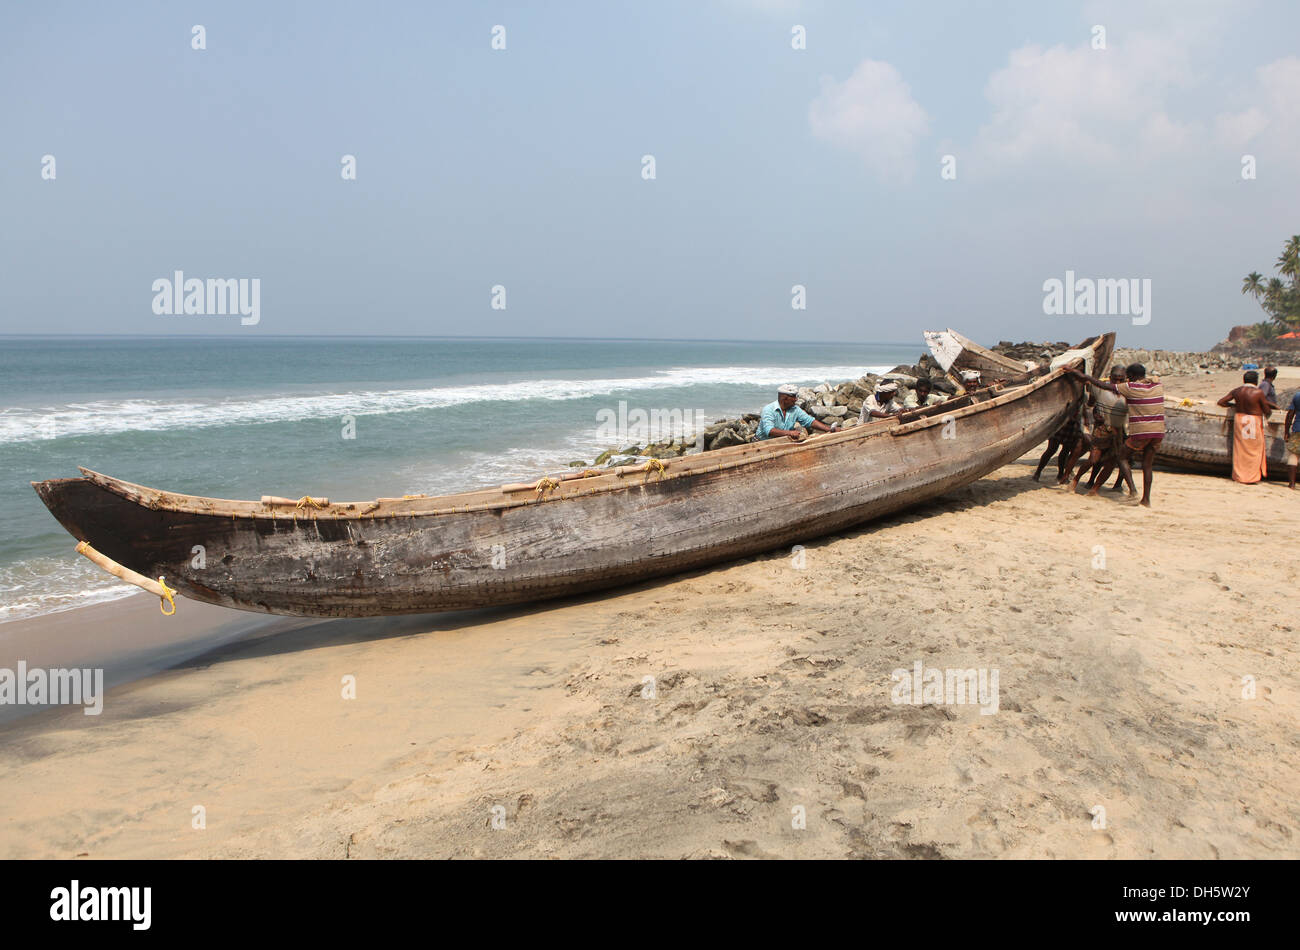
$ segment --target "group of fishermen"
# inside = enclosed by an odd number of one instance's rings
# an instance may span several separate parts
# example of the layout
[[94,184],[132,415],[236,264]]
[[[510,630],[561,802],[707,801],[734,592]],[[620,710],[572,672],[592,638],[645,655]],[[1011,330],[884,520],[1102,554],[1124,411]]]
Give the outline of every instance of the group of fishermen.
[[[911,392],[902,399],[898,398],[899,385],[895,380],[881,379],[864,401],[859,413],[858,422],[897,417],[905,421],[911,412],[958,398],[981,387],[981,373],[973,370],[961,371],[961,383],[951,395],[937,393],[930,378],[923,376],[917,378]],[[834,432],[840,429],[839,423],[828,425],[816,419],[797,404],[799,389],[793,383],[778,387],[778,400],[762,408],[755,440],[783,437],[802,442],[811,431]]]
[[[1131,472],[1133,461],[1140,457],[1144,478],[1141,504],[1150,506],[1153,459],[1165,432],[1163,387],[1158,377],[1147,377],[1143,365],[1113,366],[1106,382],[1072,369],[1075,376],[1092,384],[1082,415],[1074,414],[1053,434],[1033,476],[1035,480],[1059,448],[1058,484],[1069,482],[1075,491],[1083,475],[1092,472],[1087,486],[1089,495],[1096,495],[1114,468],[1120,469],[1112,490],[1119,491],[1124,484],[1131,495],[1137,495]],[[1217,406],[1233,409],[1232,479],[1242,484],[1256,484],[1267,476],[1267,418],[1280,409],[1274,384],[1278,369],[1266,366],[1262,383],[1256,369],[1245,371],[1242,384],[1218,400]],[[1300,391],[1290,400],[1285,423],[1289,486],[1294,489],[1300,460]],[[1071,470],[1085,451],[1089,453],[1071,477]],[[1090,416],[1093,425],[1084,424]]]
[[[1086,400],[1051,437],[1033,475],[1035,481],[1059,448],[1058,484],[1070,483],[1075,491],[1083,476],[1092,471],[1087,487],[1089,495],[1096,496],[1116,468],[1119,472],[1112,490],[1119,491],[1124,484],[1132,496],[1137,494],[1132,475],[1133,462],[1140,460],[1144,480],[1141,504],[1149,507],[1155,453],[1165,434],[1164,399],[1163,386],[1157,376],[1148,377],[1144,366],[1135,363],[1125,367],[1117,364],[1110,369],[1107,381],[1099,379],[1073,368],[1068,372],[1090,384]],[[1087,455],[1074,472],[1074,466],[1086,451]]]

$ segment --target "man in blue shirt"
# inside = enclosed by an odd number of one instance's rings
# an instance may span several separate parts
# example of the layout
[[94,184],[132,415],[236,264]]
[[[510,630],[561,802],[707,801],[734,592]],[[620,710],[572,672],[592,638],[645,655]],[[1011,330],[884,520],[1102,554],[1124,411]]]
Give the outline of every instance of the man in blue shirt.
[[795,441],[803,441],[808,435],[808,429],[826,432],[838,431],[838,425],[829,426],[817,420],[796,405],[798,390],[796,386],[788,384],[778,388],[778,400],[762,408],[755,440],[759,441],[777,437],[787,437]]
[[1275,381],[1278,374],[1277,368],[1273,366],[1267,366],[1264,371],[1264,378],[1258,385],[1265,395],[1269,402],[1276,405],[1277,401],[1277,396],[1275,386]]
[[1287,453],[1286,462],[1289,474],[1289,487],[1294,490],[1296,486],[1297,469],[1300,464],[1300,390],[1291,397],[1285,419],[1284,431],[1286,435],[1286,445]]

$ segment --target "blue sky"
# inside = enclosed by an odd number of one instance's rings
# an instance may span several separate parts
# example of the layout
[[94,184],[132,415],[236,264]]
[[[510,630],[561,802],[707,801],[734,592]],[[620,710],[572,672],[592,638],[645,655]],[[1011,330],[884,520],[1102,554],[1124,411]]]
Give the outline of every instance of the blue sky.
[[[1111,327],[1130,345],[1201,349],[1262,314],[1238,289],[1247,271],[1270,272],[1284,238],[1300,230],[1300,4],[1247,2],[905,3],[757,0],[555,3],[174,3],[5,5],[0,18],[0,333],[384,334],[675,337],[916,342],[920,329],[951,325],[979,339],[1075,339]],[[214,315],[155,315],[151,283],[180,269],[189,277],[260,278],[261,323]],[[1044,315],[1043,282],[1069,270],[1086,277],[1151,279],[1152,318]],[[341,179],[343,155],[356,156],[357,180]],[[806,310],[791,309],[792,285],[806,286]],[[1257,178],[1242,180],[1242,155],[1255,155]],[[191,49],[192,25],[205,26],[206,50]],[[956,157],[956,179],[940,178],[942,156]],[[493,285],[506,287],[506,310],[490,307]],[[793,26],[806,28],[806,50],[791,49]],[[506,49],[490,49],[495,24],[505,26]],[[56,179],[42,179],[42,156],[55,156]],[[655,156],[655,180],[641,177],[644,154]],[[1094,25],[1104,26],[1106,49],[1093,49]]]

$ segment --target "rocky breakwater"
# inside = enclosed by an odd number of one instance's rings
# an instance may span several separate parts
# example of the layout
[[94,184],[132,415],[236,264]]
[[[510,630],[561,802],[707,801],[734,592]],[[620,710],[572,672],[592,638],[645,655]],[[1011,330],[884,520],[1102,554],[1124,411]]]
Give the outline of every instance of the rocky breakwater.
[[1031,362],[1046,365],[1056,356],[1072,348],[1073,344],[1066,342],[1046,343],[1026,342],[1014,343],[1007,341],[1002,341],[990,348],[999,354],[1023,363]]
[[1149,373],[1161,376],[1193,375],[1240,368],[1243,361],[1241,357],[1220,353],[1204,353],[1118,348],[1115,353],[1114,362],[1126,366],[1136,362],[1143,365]]
[[[1243,362],[1256,362],[1262,365],[1287,361],[1285,355],[1260,352],[1247,355],[1222,351],[1198,352],[1117,348],[1111,363],[1126,366],[1136,362],[1143,365],[1150,374],[1164,376],[1201,374],[1240,368]],[[1071,348],[1071,344],[1062,342],[1052,343],[1011,343],[1004,340],[991,349],[1016,360],[1048,363],[1053,358]],[[1098,367],[1101,373],[1108,371],[1109,367]]]
[[[929,354],[924,354],[915,365],[899,365],[886,374],[865,374],[857,379],[838,383],[825,382],[798,390],[797,404],[816,419],[828,425],[839,424],[841,428],[856,427],[862,404],[881,380],[895,381],[900,387],[896,398],[904,401],[910,396],[918,378],[928,375],[936,392],[953,393],[955,388]],[[676,438],[606,449],[590,463],[580,460],[570,461],[569,466],[576,468],[613,467],[633,464],[653,458],[666,459],[748,443],[754,439],[760,418],[757,411],[736,417],[719,419],[699,432]]]

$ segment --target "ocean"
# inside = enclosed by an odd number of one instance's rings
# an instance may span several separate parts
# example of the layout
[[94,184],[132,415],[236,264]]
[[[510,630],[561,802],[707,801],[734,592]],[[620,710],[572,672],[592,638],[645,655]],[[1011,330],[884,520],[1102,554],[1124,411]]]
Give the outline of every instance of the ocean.
[[[541,339],[259,338],[65,338],[0,337],[0,609],[0,623],[136,593],[75,554],[73,540],[40,503],[29,481],[78,474],[77,465],[154,487],[223,498],[308,495],[348,501],[416,493],[438,494],[534,478],[628,441],[684,435],[717,419],[759,410],[780,383],[837,382],[916,361],[923,345]],[[611,435],[610,422],[617,417],[643,426]]]

